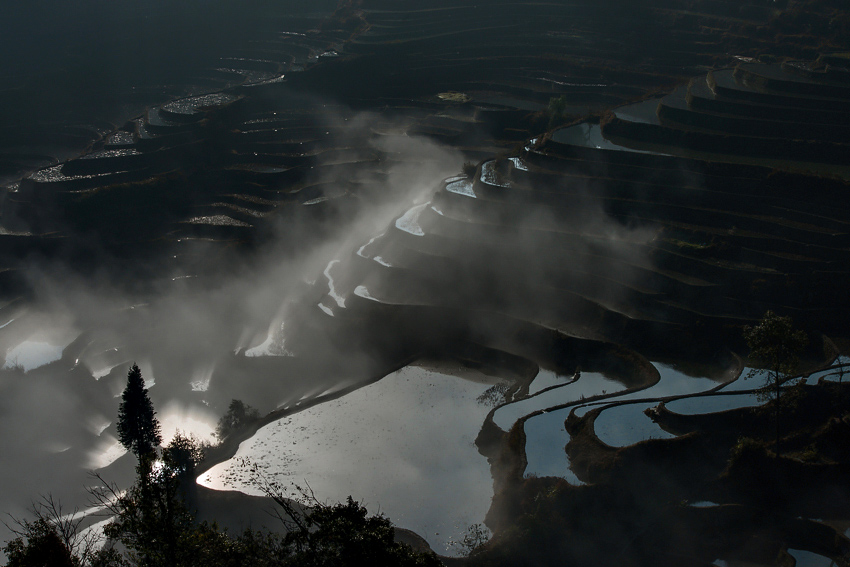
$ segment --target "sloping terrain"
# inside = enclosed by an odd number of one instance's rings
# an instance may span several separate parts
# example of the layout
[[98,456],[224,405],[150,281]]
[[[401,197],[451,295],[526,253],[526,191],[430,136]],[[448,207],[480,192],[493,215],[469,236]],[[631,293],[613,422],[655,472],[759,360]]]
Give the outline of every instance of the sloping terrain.
[[[548,516],[565,519],[585,505],[618,524],[618,531],[583,547],[551,549],[564,532],[554,532],[528,564],[564,557],[586,565],[630,557],[637,564],[709,564],[718,557],[761,561],[793,545],[840,560],[849,548],[837,530],[796,524],[797,507],[786,509],[788,524],[750,522],[751,508],[699,511],[650,506],[636,495],[653,490],[662,499],[719,498],[740,506],[739,487],[721,483],[708,495],[678,491],[686,477],[645,481],[655,465],[701,478],[701,489],[721,475],[735,438],[687,436],[670,425],[667,440],[634,448],[600,447],[593,421],[637,404],[617,404],[571,413],[574,407],[625,396],[644,404],[621,420],[644,420],[642,410],[675,396],[702,395],[739,375],[746,350],[740,330],[770,310],[791,316],[811,337],[806,363],[815,367],[835,358],[847,335],[850,238],[847,200],[850,91],[846,14],[829,2],[618,1],[457,3],[367,0],[343,4],[329,19],[271,19],[258,34],[201,70],[216,80],[199,89],[190,81],[118,127],[103,125],[82,155],[38,168],[39,159],[14,158],[2,208],[0,286],[10,327],[0,335],[9,356],[24,325],[36,325],[27,309],[44,299],[38,278],[58,264],[76,277],[105,279],[131,296],[114,327],[149,328],[162,341],[175,339],[152,322],[157,295],[180,289],[179,298],[208,297],[229,328],[222,339],[203,344],[208,320],[194,326],[198,345],[170,357],[169,376],[189,370],[192,355],[212,359],[194,386],[163,381],[159,390],[215,409],[243,394],[268,413],[258,427],[424,358],[449,360],[505,380],[490,391],[491,410],[477,441],[490,462],[496,497],[487,521],[497,534],[489,559],[506,565],[518,558],[505,551],[524,520],[538,533]],[[123,331],[96,329],[97,316],[74,321],[85,332],[63,350],[60,362],[103,367],[96,391],[121,381],[120,363],[145,351],[128,348]],[[720,532],[724,521],[750,536],[761,527],[770,534],[751,550],[733,538],[697,549],[670,535],[679,517],[690,530]],[[262,290],[223,284],[234,278],[285,280]],[[262,264],[306,267],[303,274],[263,273]],[[600,526],[565,521],[577,542]],[[536,456],[546,450],[562,459],[566,442],[568,461],[540,463]],[[263,295],[261,307],[230,297],[236,293]],[[844,486],[832,469],[822,474],[843,495]],[[237,450],[234,440],[215,456],[224,460]],[[634,542],[608,557],[611,541]],[[837,506],[829,520],[846,521],[846,511]],[[638,523],[662,525],[651,538]],[[547,508],[537,517],[529,501]]]

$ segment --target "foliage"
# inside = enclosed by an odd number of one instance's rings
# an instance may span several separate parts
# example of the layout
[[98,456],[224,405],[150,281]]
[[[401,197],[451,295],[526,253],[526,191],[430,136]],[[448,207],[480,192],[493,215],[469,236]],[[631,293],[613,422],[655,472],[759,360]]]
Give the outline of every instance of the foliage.
[[240,400],[233,399],[230,404],[227,413],[220,418],[216,427],[216,437],[221,441],[233,432],[246,426],[247,424],[260,418],[260,414],[258,410],[246,404]]
[[775,388],[778,398],[778,389],[786,377],[794,373],[799,363],[799,357],[809,340],[805,333],[794,328],[791,318],[779,316],[768,310],[759,323],[752,327],[746,327],[744,331],[744,337],[751,351],[749,356],[763,368],[751,370],[747,378],[766,373],[765,387],[770,394],[770,388]]
[[751,351],[749,356],[762,367],[751,370],[746,378],[766,373],[765,381],[759,396],[764,400],[772,400],[772,410],[774,414],[775,430],[775,454],[780,456],[780,422],[782,385],[796,370],[799,363],[799,357],[808,342],[808,338],[805,333],[794,328],[791,318],[779,316],[769,310],[756,326],[744,328],[744,337]]
[[467,94],[455,91],[449,91],[445,92],[437,93],[437,97],[444,102],[463,103],[469,102],[473,98]]
[[[90,490],[94,506],[102,509],[113,518],[103,531],[110,542],[119,542],[127,550],[123,556],[111,544],[98,551],[96,533],[78,530],[84,516],[62,514],[61,507],[49,497],[35,510],[36,520],[18,523],[17,537],[4,548],[10,559],[10,567],[239,567],[246,565],[261,567],[340,567],[368,565],[410,567],[436,567],[441,564],[434,553],[418,553],[408,546],[395,541],[393,524],[383,515],[369,515],[366,509],[350,497],[343,503],[327,505],[302,491],[300,500],[288,500],[278,486],[260,479],[257,484],[280,506],[277,515],[286,529],[285,536],[250,529],[234,537],[219,529],[215,523],[198,522],[186,503],[186,495],[194,486],[195,468],[203,457],[203,449],[196,438],[179,433],[162,452],[162,460],[156,461],[157,449],[136,440],[134,447],[140,447],[137,483],[125,492],[96,474],[97,486]],[[231,425],[259,417],[259,413],[235,399],[231,405]],[[128,389],[138,388],[141,375],[135,364],[130,371]],[[141,407],[151,409],[140,414],[153,417],[153,407],[145,395]],[[122,401],[122,416],[132,415],[126,406],[132,395]],[[148,427],[145,431],[159,431]]]
[[740,437],[730,451],[729,464],[731,466],[739,462],[751,459],[753,455],[760,455],[764,454],[764,447],[762,443],[755,439],[748,437]]
[[459,549],[461,555],[468,556],[488,541],[491,536],[490,530],[482,524],[478,523],[469,526],[466,531],[463,537],[460,541],[451,540],[448,544]]
[[96,532],[80,530],[80,525],[86,517],[75,510],[69,514],[64,513],[60,502],[48,494],[32,507],[31,511],[35,518],[31,521],[13,519],[14,526],[8,526],[16,536],[2,549],[8,558],[7,567],[119,567],[124,564],[118,553],[110,547],[98,549],[98,538]]
[[119,412],[117,428],[121,444],[136,455],[141,463],[155,454],[156,448],[162,441],[159,423],[156,419],[153,405],[148,396],[141,373],[137,365],[133,364],[128,373],[128,381],[122,396],[122,401],[119,407]]
[[368,515],[367,509],[349,496],[346,502],[327,505],[317,500],[309,487],[305,490],[295,485],[297,500],[290,500],[280,485],[265,478],[255,464],[251,471],[254,484],[278,505],[277,517],[288,531],[281,542],[282,565],[296,567],[309,567],[379,565],[406,567],[437,567],[442,565],[434,553],[418,553],[408,546],[394,541],[394,530],[391,521],[383,515]]
[[197,525],[185,502],[186,493],[193,485],[195,468],[204,456],[197,439],[178,432],[162,453],[162,460],[146,472],[143,463],[139,467],[139,482],[124,493],[116,487],[104,482],[92,492],[96,504],[105,507],[113,516],[113,521],[104,528],[104,533],[111,539],[119,541],[126,547],[132,564],[148,566],[204,565],[197,562],[224,534],[218,534],[217,527],[204,524]]
[[495,407],[506,402],[506,395],[510,387],[510,384],[506,382],[501,382],[492,386],[486,390],[476,398],[476,402],[482,406]]
[[548,128],[551,129],[567,121],[569,117],[567,110],[568,100],[565,94],[560,96],[550,98],[547,109],[547,113],[549,117],[549,121]]
[[51,565],[58,567],[74,567],[76,563],[69,549],[65,546],[52,525],[42,519],[31,522],[24,522],[23,528],[26,533],[8,543],[4,549],[9,559],[8,567],[31,567]]
[[179,483],[190,483],[194,480],[196,466],[204,459],[204,450],[200,442],[195,436],[191,435],[187,436],[178,430],[169,445],[163,449],[163,461],[165,468],[171,471],[176,476]]

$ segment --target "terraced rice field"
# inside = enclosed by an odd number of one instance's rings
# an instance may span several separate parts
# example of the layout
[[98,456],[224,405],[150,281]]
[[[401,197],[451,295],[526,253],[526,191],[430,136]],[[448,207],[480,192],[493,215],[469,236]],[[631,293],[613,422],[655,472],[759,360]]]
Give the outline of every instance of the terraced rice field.
[[[796,28],[773,2],[657,1],[618,6],[619,23],[607,2],[534,3],[498,1],[488,4],[367,0],[354,7],[343,2],[335,14],[268,17],[247,40],[234,37],[167,88],[142,88],[129,109],[78,126],[40,124],[36,130],[67,138],[59,150],[46,145],[0,156],[0,173],[8,183],[0,211],[0,288],[5,372],[47,377],[72,369],[104,414],[128,361],[141,360],[170,416],[190,415],[206,436],[229,399],[244,397],[266,416],[243,438],[220,450],[223,463],[203,477],[208,486],[252,490],[229,459],[248,454],[271,474],[312,477],[323,498],[365,497],[403,527],[416,529],[442,554],[469,524],[485,521],[497,533],[522,506],[521,490],[546,484],[559,494],[600,496],[614,484],[626,493],[657,490],[673,501],[720,503],[686,507],[689,520],[732,514],[714,481],[729,458],[699,444],[709,422],[716,447],[734,443],[724,418],[756,423],[743,409],[757,406],[756,383],[739,379],[747,349],[740,331],[770,310],[791,316],[813,337],[806,363],[823,368],[845,347],[850,271],[850,220],[846,216],[850,106],[846,58],[816,52],[822,43]],[[72,467],[127,468],[100,413],[96,423],[54,447]],[[83,300],[63,332],[45,338],[52,291],[40,283],[44,260],[61,264],[76,298],[102,294],[109,320]],[[420,359],[437,360],[486,378],[487,385],[409,366]],[[803,560],[839,555],[840,540],[805,552],[782,539],[781,552]],[[808,378],[808,393],[821,378],[839,393],[843,359]],[[382,397],[396,393],[409,410],[382,422]],[[786,56],[769,56],[779,32],[788,34]],[[439,437],[443,461],[419,462]],[[724,561],[714,548],[693,553],[701,562]],[[343,416],[363,419],[350,431],[333,421]],[[384,459],[411,458],[393,471]],[[645,474],[656,464],[673,478]],[[695,472],[696,454],[711,464]],[[316,454],[330,462],[317,471]],[[792,517],[815,518],[809,508]]]

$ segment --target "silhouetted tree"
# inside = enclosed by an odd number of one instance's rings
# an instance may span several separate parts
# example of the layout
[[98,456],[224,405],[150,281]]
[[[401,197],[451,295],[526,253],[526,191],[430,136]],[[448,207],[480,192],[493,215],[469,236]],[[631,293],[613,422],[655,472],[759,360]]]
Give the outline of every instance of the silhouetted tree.
[[156,453],[156,447],[162,442],[159,424],[155,417],[156,413],[148,396],[141,373],[137,365],[133,364],[128,373],[128,381],[122,395],[122,400],[120,404],[117,428],[121,444],[136,455],[143,470],[148,468]]
[[13,519],[13,525],[7,525],[16,536],[2,548],[8,559],[7,567],[120,567],[125,565],[118,552],[110,546],[100,546],[96,532],[80,529],[85,516],[75,509],[70,513],[65,513],[59,500],[48,494],[32,506],[33,521]]
[[203,565],[195,560],[202,555],[199,545],[209,546],[217,528],[196,524],[194,516],[187,507],[184,498],[187,487],[193,479],[194,469],[203,454],[195,440],[178,432],[170,444],[163,449],[162,465],[144,475],[144,471],[139,470],[139,482],[128,490],[123,491],[105,482],[92,493],[96,504],[104,506],[114,515],[113,521],[104,528],[104,533],[110,538],[121,542],[127,549],[131,564],[149,567],[159,566],[178,567],[184,565]]
[[799,357],[808,342],[808,338],[805,333],[794,328],[791,318],[779,316],[768,310],[757,325],[745,327],[744,336],[751,351],[750,358],[761,367],[750,370],[746,378],[766,374],[765,381],[760,395],[763,399],[772,401],[775,424],[775,454],[780,455],[780,421],[782,384],[795,372],[799,363]]
[[286,490],[276,482],[267,479],[256,464],[242,463],[248,465],[252,484],[278,505],[274,513],[283,524],[286,534],[269,548],[278,559],[275,564],[287,567],[358,567],[364,565],[384,565],[398,567],[438,567],[442,564],[433,552],[417,552],[407,545],[395,541],[395,533],[391,521],[381,514],[369,515],[366,508],[349,496],[346,501],[330,505],[320,502],[309,487],[305,490],[298,486],[292,487],[301,495],[294,500],[289,498]]
[[240,400],[232,399],[227,412],[219,419],[216,429],[216,436],[220,441],[226,438],[230,433],[243,427],[247,424],[259,418],[260,414],[258,410],[246,404]]
[[169,445],[163,449],[162,458],[164,465],[176,478],[181,487],[192,486],[195,476],[195,469],[204,457],[204,451],[198,439],[192,435],[188,436],[178,431]]

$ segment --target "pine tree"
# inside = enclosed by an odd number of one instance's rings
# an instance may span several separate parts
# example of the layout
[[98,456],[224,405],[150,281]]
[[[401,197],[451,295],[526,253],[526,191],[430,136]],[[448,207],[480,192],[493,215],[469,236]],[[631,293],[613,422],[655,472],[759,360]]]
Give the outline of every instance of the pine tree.
[[159,423],[156,419],[152,403],[148,396],[140,370],[135,363],[128,372],[128,383],[122,395],[122,401],[119,407],[118,426],[119,440],[124,447],[132,452],[142,461],[151,457],[162,440]]

